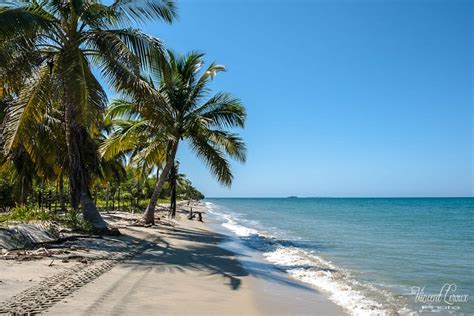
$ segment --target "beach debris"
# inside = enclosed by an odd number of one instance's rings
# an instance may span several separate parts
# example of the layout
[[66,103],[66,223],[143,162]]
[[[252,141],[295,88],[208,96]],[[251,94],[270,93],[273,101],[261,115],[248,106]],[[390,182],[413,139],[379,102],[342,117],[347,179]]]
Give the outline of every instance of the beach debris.
[[194,220],[193,219],[195,215],[194,216],[192,206],[189,211],[188,219],[190,220]]
[[9,260],[26,261],[42,259],[46,257],[52,257],[56,255],[64,253],[64,251],[60,249],[51,249],[49,250],[43,247],[35,250],[14,250],[6,252],[2,257],[5,260]]
[[44,254],[49,255],[52,253],[49,251],[47,251],[49,250],[43,247],[38,249],[37,249],[32,252],[36,255]]
[[[7,260],[25,261],[36,260],[50,257],[54,260],[60,260],[65,263],[72,260],[83,261],[86,256],[96,256],[97,254],[96,250],[100,250],[102,244],[110,244],[111,241],[105,240],[97,241],[97,239],[87,240],[77,240],[73,241],[69,240],[59,245],[49,245],[52,247],[42,247],[30,250],[22,249],[12,250],[4,252],[0,258]],[[74,242],[81,243],[79,244],[70,244]],[[94,250],[94,253],[90,252]],[[51,262],[50,266],[52,266]]]
[[53,242],[57,241],[60,237],[58,231],[53,225],[33,224],[21,224],[17,226],[9,228],[0,228],[0,248],[9,250],[26,248],[30,248],[38,244]]
[[202,214],[205,212],[199,211],[193,211],[192,207],[191,206],[189,211],[182,209],[182,211],[187,212],[189,213],[187,218],[189,219],[187,220],[192,220],[196,218],[197,215],[197,221],[203,222],[203,219]]

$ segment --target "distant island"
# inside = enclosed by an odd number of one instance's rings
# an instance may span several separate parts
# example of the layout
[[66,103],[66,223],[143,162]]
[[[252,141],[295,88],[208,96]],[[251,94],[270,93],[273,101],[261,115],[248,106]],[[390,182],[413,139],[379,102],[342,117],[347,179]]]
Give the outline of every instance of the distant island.
[[286,198],[292,199],[299,198],[296,196],[289,196]]

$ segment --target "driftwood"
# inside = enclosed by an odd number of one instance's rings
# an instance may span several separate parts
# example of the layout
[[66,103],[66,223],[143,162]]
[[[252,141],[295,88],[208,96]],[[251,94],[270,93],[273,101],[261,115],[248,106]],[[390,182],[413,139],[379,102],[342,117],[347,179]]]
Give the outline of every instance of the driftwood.
[[206,212],[200,211],[193,211],[191,206],[190,211],[183,209],[179,210],[185,213],[189,213],[188,217],[188,220],[192,220],[196,218],[196,216],[198,217],[197,220],[203,223],[202,214]]

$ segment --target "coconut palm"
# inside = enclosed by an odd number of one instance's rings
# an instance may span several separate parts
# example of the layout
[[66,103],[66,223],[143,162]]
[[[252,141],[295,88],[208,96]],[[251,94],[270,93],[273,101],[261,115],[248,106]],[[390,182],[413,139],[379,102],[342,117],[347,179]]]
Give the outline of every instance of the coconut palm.
[[204,62],[202,53],[192,52],[184,56],[178,56],[169,51],[169,61],[160,63],[157,59],[152,60],[152,71],[148,80],[150,86],[155,87],[153,93],[145,97],[139,94],[129,93],[127,98],[114,101],[108,115],[121,117],[125,116],[125,120],[120,120],[119,128],[101,148],[102,153],[112,153],[121,152],[121,148],[129,148],[138,144],[142,151],[160,156],[166,163],[159,177],[149,203],[144,214],[144,223],[154,223],[154,213],[159,195],[172,167],[181,140],[186,140],[191,149],[209,168],[211,172],[222,185],[230,186],[233,179],[231,168],[227,156],[235,159],[241,162],[245,162],[246,150],[245,145],[240,137],[230,130],[244,127],[246,116],[245,109],[239,100],[228,93],[222,92],[210,95],[209,84],[216,74],[225,70],[224,66],[213,63],[201,72]]
[[30,122],[41,118],[52,98],[64,106],[64,118],[67,149],[69,180],[71,191],[71,204],[75,210],[81,205],[84,218],[99,230],[106,230],[107,226],[92,201],[89,189],[91,171],[95,168],[93,159],[95,146],[91,135],[99,131],[103,110],[107,103],[106,93],[92,71],[93,65],[115,89],[123,92],[132,91],[136,95],[142,93],[149,95],[155,91],[139,78],[140,69],[149,64],[152,57],[163,59],[164,53],[160,41],[132,28],[132,23],[159,19],[170,23],[176,15],[176,9],[173,0],[116,0],[109,6],[95,0],[22,0],[0,7],[0,74],[6,82],[17,82],[19,73],[27,78],[23,88],[17,92],[15,104],[8,109],[5,126],[5,147],[8,152],[18,145]]

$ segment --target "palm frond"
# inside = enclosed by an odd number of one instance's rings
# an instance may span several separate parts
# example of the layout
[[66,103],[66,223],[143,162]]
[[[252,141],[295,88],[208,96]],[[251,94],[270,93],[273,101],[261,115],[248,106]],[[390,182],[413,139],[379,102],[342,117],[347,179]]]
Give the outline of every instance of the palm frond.
[[102,159],[101,160],[99,164],[100,176],[103,179],[112,179],[114,178],[118,180],[125,177],[126,175],[126,171],[124,165],[125,158],[122,156],[110,160]]
[[19,35],[24,36],[31,36],[35,34],[40,30],[50,30],[53,22],[47,15],[38,10],[35,10],[35,7],[20,7],[16,8],[8,7],[0,8],[0,41],[6,41]]
[[36,41],[35,36],[28,38],[23,36],[19,36],[15,38],[0,44],[0,72],[2,75],[3,80],[5,84],[17,91],[26,78],[31,77],[32,72],[41,64],[42,58],[41,53],[34,49],[34,45]]
[[125,96],[129,96],[133,98],[138,98],[147,96],[156,95],[156,90],[150,87],[146,80],[140,77],[139,68],[139,64],[123,58],[125,56],[119,56],[120,51],[108,45],[99,46],[100,55],[96,57],[94,61],[98,66],[102,75],[115,90]]
[[142,149],[137,151],[132,157],[132,162],[136,165],[146,169],[150,169],[155,166],[162,164],[166,162],[166,143],[165,139],[161,140],[162,141],[156,140],[152,141],[147,144],[142,144],[144,145]]
[[139,58],[133,54],[131,50],[122,39],[112,32],[105,30],[95,30],[87,32],[84,36],[84,42],[87,48],[89,48],[95,52],[93,60],[97,60],[99,55],[101,59],[110,59],[114,58],[118,63],[132,72],[135,77],[139,76],[140,66]]
[[11,151],[19,141],[21,137],[27,130],[29,125],[41,120],[50,98],[51,79],[49,69],[48,67],[43,66],[29,81],[22,90],[17,100],[8,107],[5,120],[4,130],[5,146],[4,150],[7,152]]
[[116,0],[111,6],[112,9],[117,12],[118,17],[125,23],[142,22],[159,19],[170,24],[177,16],[177,7],[174,0]]
[[220,130],[207,130],[206,133],[207,137],[212,144],[220,148],[227,154],[232,158],[237,160],[243,164],[246,160],[246,146],[241,137],[236,134]]
[[133,119],[138,119],[139,114],[136,110],[134,103],[123,99],[114,99],[111,103],[107,111],[105,118],[107,120],[113,120],[116,118],[120,118],[128,120]]
[[82,29],[86,29],[88,27],[94,29],[106,29],[112,26],[117,26],[118,20],[117,12],[111,7],[101,3],[93,1],[89,1],[89,2],[85,4],[81,14],[80,18],[83,23]]
[[161,40],[153,36],[148,35],[136,29],[130,29],[107,30],[107,32],[113,34],[123,42],[137,59],[143,73],[151,71],[151,65],[156,64],[162,64],[166,62],[167,58],[167,53]]
[[116,120],[112,123],[117,129],[101,144],[99,148],[99,152],[103,158],[107,159],[111,159],[115,156],[122,153],[129,152],[135,148],[142,135],[142,131],[147,128],[147,122],[143,120],[134,121],[132,120]]
[[190,138],[190,144],[191,149],[196,153],[197,157],[201,159],[220,183],[226,186],[231,186],[233,179],[233,175],[231,171],[230,165],[222,151],[211,144],[206,138],[194,136]]
[[208,121],[210,127],[231,128],[235,127],[244,128],[246,117],[246,111],[240,100],[227,93],[221,92],[215,95],[200,107],[191,113],[198,115]]
[[212,63],[201,76],[197,81],[194,86],[193,90],[189,95],[188,103],[195,104],[203,97],[209,92],[208,85],[211,80],[217,75],[217,73],[225,71],[225,66],[223,65]]
[[62,79],[66,86],[69,95],[73,98],[72,101],[76,109],[76,119],[83,126],[95,127],[93,123],[101,119],[103,110],[107,107],[107,96],[105,92],[98,81],[92,73],[89,63],[83,54],[80,50],[72,50],[61,55],[62,59],[59,62],[59,67]]

